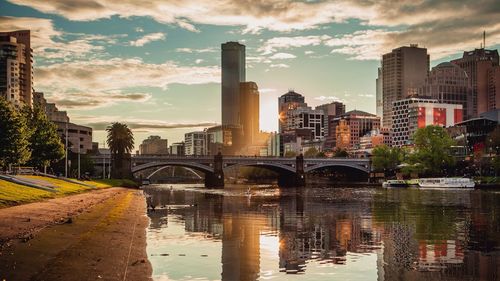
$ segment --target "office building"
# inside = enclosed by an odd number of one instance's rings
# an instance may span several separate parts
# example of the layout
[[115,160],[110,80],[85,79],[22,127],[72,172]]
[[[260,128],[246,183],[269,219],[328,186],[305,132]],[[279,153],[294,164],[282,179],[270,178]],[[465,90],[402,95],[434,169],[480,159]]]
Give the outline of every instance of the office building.
[[463,117],[462,109],[462,105],[458,104],[451,104],[439,103],[437,99],[410,98],[394,102],[393,109],[392,141],[392,145],[400,147],[406,145],[411,144],[412,137],[418,128],[422,128],[431,125],[446,127],[452,126],[457,123],[461,122]]
[[[329,127],[329,135],[332,136],[332,144],[334,148],[351,149],[355,149],[359,148],[360,138],[373,130],[380,128],[380,118],[373,114],[357,110],[353,110],[331,120]],[[346,139],[347,134],[349,137],[349,143],[347,146]],[[340,135],[342,138],[338,139]]]
[[221,89],[222,125],[239,126],[241,125],[240,100],[240,83],[245,81],[245,46],[236,42],[228,42],[221,45],[222,53],[221,63],[222,61]]
[[429,56],[426,48],[420,48],[415,44],[408,46],[404,46],[393,50],[389,53],[383,55],[382,60],[382,90],[383,112],[383,127],[391,127],[392,121],[392,107],[394,102],[403,99],[416,96],[418,92],[418,88],[422,87],[429,72]]
[[185,146],[184,142],[179,142],[175,143],[172,143],[170,147],[169,152],[171,155],[178,156],[184,156],[185,154]]
[[197,131],[195,132],[190,132],[185,134],[184,145],[185,143],[185,155],[188,156],[199,156],[206,155],[207,153],[207,139],[206,141],[207,136],[206,132],[202,131]]
[[331,103],[320,105],[315,108],[317,110],[322,110],[325,116],[324,120],[325,124],[324,125],[325,137],[328,137],[328,132],[329,132],[328,128],[328,124],[329,124],[328,120],[330,120],[345,113],[345,105],[341,102],[331,102]]
[[307,107],[304,96],[301,95],[292,90],[290,90],[285,94],[279,97],[278,101],[279,123],[279,132],[282,133],[284,132],[287,122],[287,115],[288,111],[296,109],[302,107]]
[[169,154],[168,140],[167,139],[163,139],[159,136],[149,136],[147,139],[143,140],[142,144],[139,145],[139,153],[142,155],[165,155]]
[[461,68],[455,64],[447,62],[443,62],[432,69],[428,76],[424,85],[419,91],[419,96],[438,100],[438,102],[449,104],[461,104],[463,109],[463,114],[466,118],[470,118],[469,114],[472,110],[472,100],[471,89],[469,85],[469,79],[467,73]]
[[381,129],[376,129],[371,131],[362,137],[360,139],[360,149],[371,149],[381,145],[391,146],[392,144],[392,138],[391,138],[389,129],[385,128],[379,128]]
[[242,129],[243,137],[243,145],[247,146],[255,144],[257,141],[258,135],[260,131],[259,126],[259,114],[260,108],[259,97],[259,93],[257,85],[255,82],[240,82],[240,124]]
[[72,123],[71,123],[66,111],[59,111],[57,107],[54,103],[48,103],[42,92],[33,92],[33,106],[38,107],[46,113],[47,118],[57,126],[57,132],[65,144],[66,138],[66,131],[68,136],[68,148],[74,153],[78,153],[85,154],[93,150],[92,139],[92,128]]
[[380,66],[378,69],[378,75],[376,81],[376,115],[380,117],[381,118],[381,122],[383,125],[383,80],[382,69]]
[[33,59],[30,38],[30,30],[20,30],[9,32],[0,32],[0,96],[6,97],[4,98],[18,108],[25,105],[32,106],[33,80],[33,72],[32,67]]
[[469,78],[469,84],[471,88],[471,104],[468,106],[467,111],[468,117],[475,117],[484,112],[495,109],[496,105],[491,101],[488,94],[489,92],[488,73],[494,68],[499,66],[499,55],[497,50],[489,50],[482,48],[464,52],[462,58],[450,61],[465,70]]
[[271,132],[267,141],[267,156],[279,157],[281,154],[281,150],[280,139],[281,135],[279,133],[273,132],[272,133]]
[[487,109],[488,111],[492,111],[498,109],[500,105],[500,66],[496,66],[490,69],[489,69],[487,74],[488,80],[488,96]]
[[314,110],[309,107],[300,107],[295,109],[287,111],[287,115],[286,120],[287,122],[285,127],[284,125],[284,131],[287,131],[297,129],[310,129],[313,139],[320,140],[325,137],[325,116],[322,110]]

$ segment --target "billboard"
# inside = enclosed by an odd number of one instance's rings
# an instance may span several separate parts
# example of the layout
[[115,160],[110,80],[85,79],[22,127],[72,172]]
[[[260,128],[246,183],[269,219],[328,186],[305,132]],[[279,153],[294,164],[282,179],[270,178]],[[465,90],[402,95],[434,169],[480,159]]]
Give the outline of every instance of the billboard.
[[435,107],[437,108],[433,108],[433,125],[445,127],[446,125],[446,108],[439,108]]

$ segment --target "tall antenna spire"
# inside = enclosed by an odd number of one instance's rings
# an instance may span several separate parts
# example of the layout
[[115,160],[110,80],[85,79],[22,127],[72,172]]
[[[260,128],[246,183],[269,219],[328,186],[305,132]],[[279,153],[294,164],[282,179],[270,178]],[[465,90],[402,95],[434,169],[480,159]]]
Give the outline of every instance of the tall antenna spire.
[[483,32],[483,48],[486,48],[485,39],[485,35],[486,37],[485,29]]

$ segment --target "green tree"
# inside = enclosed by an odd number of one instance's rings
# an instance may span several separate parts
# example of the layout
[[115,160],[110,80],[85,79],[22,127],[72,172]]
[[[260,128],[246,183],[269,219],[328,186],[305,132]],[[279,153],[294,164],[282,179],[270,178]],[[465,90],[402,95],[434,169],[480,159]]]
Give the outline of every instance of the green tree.
[[126,124],[115,122],[110,126],[106,128],[107,134],[107,143],[110,149],[111,156],[113,161],[112,168],[113,177],[120,178],[125,178],[131,176],[127,170],[126,166],[130,164],[130,154],[134,146],[134,137],[132,132]]
[[325,152],[321,151],[317,153],[316,156],[318,158],[326,158],[326,156]]
[[309,148],[304,154],[304,157],[308,158],[312,158],[316,156],[319,152],[315,147],[313,147]]
[[425,174],[437,176],[443,174],[444,170],[452,168],[455,164],[455,160],[450,152],[451,148],[454,144],[454,141],[442,127],[430,125],[426,127],[418,129],[413,136],[414,148],[414,152],[409,159],[411,165],[421,165],[421,169]]
[[373,168],[377,171],[381,171],[394,172],[397,168],[404,160],[404,154],[403,150],[398,147],[391,148],[385,145],[381,145],[374,148],[372,152],[372,162]]
[[47,118],[46,114],[37,106],[32,109],[26,106],[23,110],[24,116],[30,130],[29,147],[32,152],[29,164],[39,169],[45,170],[46,167],[62,159],[65,154],[64,147],[57,132],[57,126]]
[[344,149],[336,149],[334,153],[334,157],[347,157],[349,156],[348,152]]
[[290,158],[295,157],[297,156],[296,152],[292,151],[287,151],[284,155],[284,157]]
[[25,163],[29,160],[31,153],[28,146],[29,131],[27,128],[25,120],[22,115],[17,112],[3,97],[0,97],[0,166],[4,171],[12,165],[20,165]]

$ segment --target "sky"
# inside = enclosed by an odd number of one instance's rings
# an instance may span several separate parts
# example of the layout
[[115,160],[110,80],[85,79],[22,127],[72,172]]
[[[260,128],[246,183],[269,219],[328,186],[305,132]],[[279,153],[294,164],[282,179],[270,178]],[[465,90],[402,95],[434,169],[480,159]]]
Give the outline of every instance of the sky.
[[60,110],[66,110],[72,122],[93,127],[95,140],[102,144],[105,139],[105,128],[112,122],[126,122],[133,130],[137,146],[148,135],[159,135],[168,139],[170,143],[183,140],[184,133],[199,130],[220,123],[220,44],[229,41],[237,41],[246,45],[247,81],[257,82],[260,92],[260,128],[265,131],[276,131],[278,127],[277,98],[291,89],[305,96],[307,104],[314,106],[333,101],[344,101],[347,110],[357,109],[375,113],[375,81],[381,55],[403,45],[416,44],[427,48],[431,58],[431,67],[441,62],[460,57],[463,51],[479,48],[486,30],[486,48],[498,49],[500,45],[500,4],[499,0],[481,1],[440,1],[344,0],[338,1],[244,0],[51,0],[0,0],[0,31],[27,29],[32,30],[32,47],[34,51],[34,86],[36,91],[42,91],[49,102],[55,102]]

